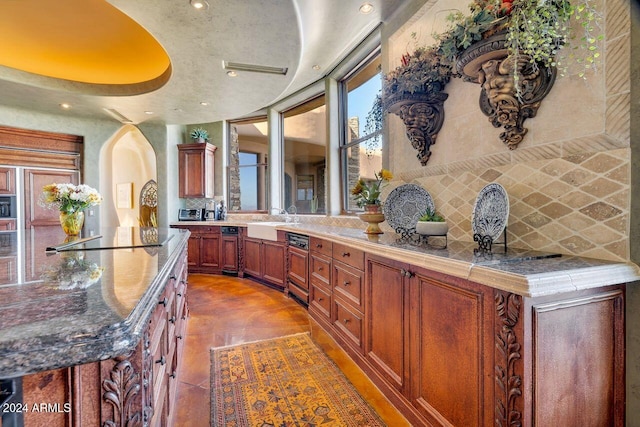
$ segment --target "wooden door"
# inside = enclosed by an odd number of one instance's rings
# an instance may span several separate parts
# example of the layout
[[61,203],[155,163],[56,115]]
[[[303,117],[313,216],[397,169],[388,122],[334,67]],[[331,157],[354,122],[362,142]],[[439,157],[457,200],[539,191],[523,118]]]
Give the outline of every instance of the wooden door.
[[227,235],[223,235],[222,238],[221,257],[222,255],[221,265],[222,271],[229,272],[238,272],[238,240],[237,236]]
[[0,194],[15,194],[15,168],[10,168],[2,167],[0,170]]
[[494,307],[493,292],[488,288],[459,279],[446,278],[447,282],[433,278],[433,272],[414,269],[416,275],[410,280],[411,322],[410,352],[411,392],[410,401],[432,425],[479,426],[493,424],[494,407],[493,392],[495,377],[493,358],[495,342],[492,317]]
[[191,268],[199,267],[200,253],[200,242],[201,234],[194,232],[193,228],[191,228],[191,234],[188,240],[187,249],[188,258],[187,265]]
[[289,268],[287,273],[289,281],[294,283],[294,284],[308,293],[309,289],[308,278],[308,260],[309,256],[308,251],[295,247],[290,246],[288,249],[289,263]]
[[284,288],[285,286],[285,267],[284,263],[285,255],[285,248],[284,243],[264,240],[262,253],[263,255],[263,279],[279,287]]
[[400,392],[404,394],[408,391],[409,346],[408,293],[406,287],[405,275],[408,268],[406,264],[375,257],[369,256],[366,263],[366,293],[368,297],[365,313],[365,353],[368,360],[381,375]]
[[201,235],[200,244],[200,267],[220,271],[221,261],[221,242],[219,234],[209,233],[205,233]]
[[255,239],[246,237],[244,240],[244,262],[245,260],[244,271],[245,273],[253,276],[258,278],[262,278],[262,268],[261,249],[262,245],[260,239]]
[[78,184],[79,180],[79,172],[71,170],[65,171],[57,171],[41,169],[24,169],[25,195],[25,227],[28,228],[36,226],[51,225],[59,225],[59,211],[55,209],[49,209],[38,204],[44,186],[53,183],[67,183]]

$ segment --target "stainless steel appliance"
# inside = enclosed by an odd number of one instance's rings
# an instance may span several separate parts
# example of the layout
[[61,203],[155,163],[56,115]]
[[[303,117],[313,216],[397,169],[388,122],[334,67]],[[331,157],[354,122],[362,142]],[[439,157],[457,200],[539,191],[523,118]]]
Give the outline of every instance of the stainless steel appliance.
[[179,209],[179,213],[178,218],[179,221],[203,221],[203,209]]

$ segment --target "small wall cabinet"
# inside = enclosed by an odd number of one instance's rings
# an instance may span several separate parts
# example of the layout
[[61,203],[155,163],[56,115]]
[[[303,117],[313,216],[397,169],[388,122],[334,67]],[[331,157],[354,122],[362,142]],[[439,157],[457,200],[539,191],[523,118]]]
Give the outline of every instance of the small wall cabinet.
[[217,147],[208,143],[196,143],[194,144],[182,144],[178,145],[179,157],[179,198],[214,198],[214,153]]

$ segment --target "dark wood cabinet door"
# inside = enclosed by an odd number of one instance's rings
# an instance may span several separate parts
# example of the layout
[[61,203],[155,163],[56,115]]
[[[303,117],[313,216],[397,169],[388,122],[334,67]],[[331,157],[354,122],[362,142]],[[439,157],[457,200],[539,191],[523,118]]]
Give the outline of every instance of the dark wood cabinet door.
[[244,240],[244,259],[245,263],[244,268],[244,272],[255,277],[262,278],[262,264],[261,253],[262,243],[260,239],[246,238]]
[[219,234],[202,233],[200,240],[200,266],[204,268],[212,268],[210,269],[220,270],[221,264],[221,239]]
[[409,267],[405,264],[372,256],[366,260],[366,290],[368,298],[366,305],[366,340],[364,348],[367,359],[382,376],[400,392],[404,394],[408,389],[407,383],[409,363],[409,343],[408,295],[405,272]]
[[52,225],[59,225],[59,211],[54,209],[48,209],[38,204],[38,201],[45,185],[56,183],[67,183],[78,184],[79,180],[79,172],[70,170],[68,171],[56,171],[41,169],[24,169],[25,195],[25,227],[29,228],[33,226]]
[[0,167],[0,194],[15,194],[15,168]]
[[262,242],[263,270],[263,279],[279,287],[284,288],[285,284],[285,267],[284,263],[285,255],[285,247],[283,243],[279,242],[265,240]]
[[238,271],[238,236],[223,235],[222,237],[221,258],[222,256],[221,265],[222,271],[227,272],[234,272],[234,273]]
[[423,276],[417,268],[410,282],[411,322],[410,350],[411,394],[410,401],[432,425],[480,426],[493,424],[494,403],[492,396],[495,376],[493,358],[494,337],[493,332],[492,311],[494,304],[491,289],[465,281],[449,278],[446,282],[434,279],[432,271]]
[[184,144],[178,145],[179,155],[179,197],[184,198],[212,198],[214,195],[214,154],[216,147],[207,143],[202,144]]
[[187,243],[188,259],[187,264],[190,268],[199,267],[200,251],[200,239],[201,235],[192,231]]
[[288,247],[289,264],[289,268],[287,273],[289,281],[293,282],[298,287],[308,292],[309,290],[308,276],[309,262],[309,255],[308,251],[294,247]]

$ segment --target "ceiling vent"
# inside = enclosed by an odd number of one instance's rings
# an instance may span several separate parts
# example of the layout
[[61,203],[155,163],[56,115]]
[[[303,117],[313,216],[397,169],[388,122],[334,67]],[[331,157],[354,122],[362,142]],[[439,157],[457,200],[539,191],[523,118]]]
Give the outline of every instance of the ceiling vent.
[[111,116],[122,123],[127,124],[131,124],[134,122],[116,110],[112,108],[104,108],[102,109],[106,112]]
[[235,62],[223,61],[223,68],[226,70],[253,72],[272,74],[285,75],[287,74],[288,68],[286,67],[273,67],[260,65],[239,63]]

